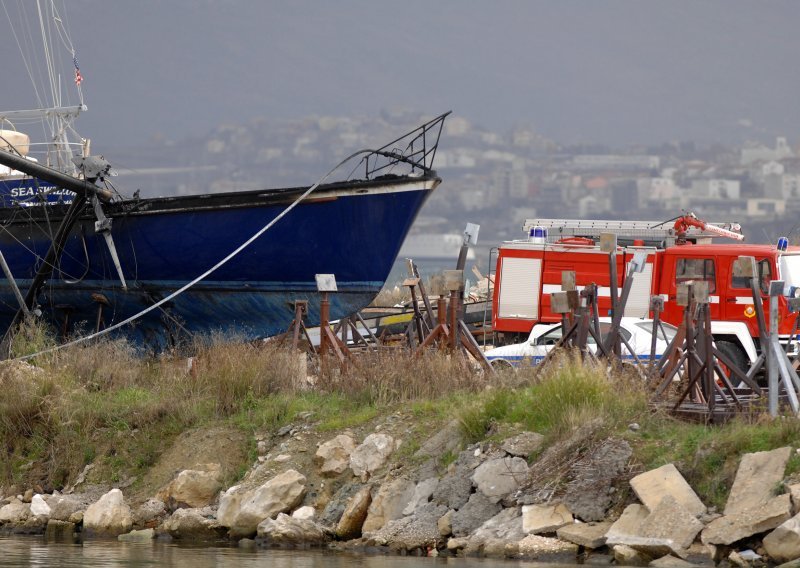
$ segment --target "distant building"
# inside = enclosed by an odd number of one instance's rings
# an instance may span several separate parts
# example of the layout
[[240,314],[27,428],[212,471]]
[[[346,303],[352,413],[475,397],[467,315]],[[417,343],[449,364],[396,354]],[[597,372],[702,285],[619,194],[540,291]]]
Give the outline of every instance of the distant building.
[[795,199],[800,197],[800,174],[774,174],[765,176],[764,181],[764,197],[774,199]]
[[644,155],[610,155],[598,154],[596,155],[577,155],[572,158],[572,167],[577,170],[614,170],[635,171],[659,169],[660,165],[660,159],[658,156]]
[[782,199],[753,198],[747,200],[747,211],[746,213],[748,217],[772,217],[784,214],[786,209],[786,201]]
[[740,199],[740,181],[736,180],[718,179],[696,179],[692,180],[691,191],[691,196],[703,199],[715,199],[719,200],[736,199]]
[[776,140],[775,148],[770,148],[762,144],[754,144],[744,148],[741,151],[741,164],[746,166],[758,162],[777,161],[795,156],[785,137],[778,137]]

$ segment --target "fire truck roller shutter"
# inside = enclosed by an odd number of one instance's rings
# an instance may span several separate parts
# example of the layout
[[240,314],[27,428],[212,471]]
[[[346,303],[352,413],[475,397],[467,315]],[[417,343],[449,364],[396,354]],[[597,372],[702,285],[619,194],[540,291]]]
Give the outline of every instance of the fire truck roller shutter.
[[[634,273],[633,278],[633,282],[624,311],[624,316],[645,318],[649,317],[649,309],[652,287],[653,263],[646,263],[643,271]],[[626,273],[630,266],[630,262],[626,268]]]
[[540,287],[541,283],[542,263],[541,259],[506,257],[502,259],[501,274],[501,287],[498,302],[498,314],[499,318],[538,319]]

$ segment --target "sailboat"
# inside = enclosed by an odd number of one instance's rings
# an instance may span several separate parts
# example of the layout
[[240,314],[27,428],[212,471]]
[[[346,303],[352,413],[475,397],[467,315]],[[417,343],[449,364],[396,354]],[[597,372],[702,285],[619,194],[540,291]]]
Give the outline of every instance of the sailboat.
[[[75,119],[87,109],[81,96],[77,106],[60,105],[61,80],[52,80],[54,105],[36,110],[0,112],[0,259],[4,278],[0,278],[0,333],[12,327],[26,314],[34,314],[53,324],[63,338],[110,329],[136,343],[163,348],[186,336],[216,332],[235,334],[241,338],[267,337],[285,331],[293,321],[295,301],[308,301],[307,325],[319,323],[318,274],[334,274],[338,290],[330,296],[331,319],[342,318],[367,306],[381,289],[412,223],[432,191],[442,182],[432,166],[447,112],[383,146],[352,155],[357,163],[348,179],[309,186],[158,198],[121,197],[109,182],[114,170],[104,159],[91,155],[87,140],[69,141]],[[50,127],[50,138],[41,159],[34,156],[35,146],[16,125],[37,118]],[[51,1],[38,0],[40,16],[60,20]],[[83,81],[73,51],[76,87]]]

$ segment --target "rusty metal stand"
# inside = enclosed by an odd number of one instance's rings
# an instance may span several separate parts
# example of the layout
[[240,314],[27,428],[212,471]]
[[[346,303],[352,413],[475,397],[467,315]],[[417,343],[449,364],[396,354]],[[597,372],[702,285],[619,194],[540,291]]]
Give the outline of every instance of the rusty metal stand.
[[293,350],[299,349],[299,342],[301,334],[306,338],[306,345],[305,350],[315,355],[316,350],[312,342],[305,325],[304,320],[308,312],[308,300],[296,300],[294,303],[294,310],[295,316],[286,333],[278,341],[280,345],[283,345],[287,337],[291,335],[292,339],[291,346]]
[[330,304],[328,296],[329,291],[321,291],[320,314],[320,344],[318,353],[323,371],[328,367],[328,356],[329,352],[334,355],[339,366],[342,368],[349,364],[353,364],[352,353],[337,335],[331,330],[329,318],[330,314]]

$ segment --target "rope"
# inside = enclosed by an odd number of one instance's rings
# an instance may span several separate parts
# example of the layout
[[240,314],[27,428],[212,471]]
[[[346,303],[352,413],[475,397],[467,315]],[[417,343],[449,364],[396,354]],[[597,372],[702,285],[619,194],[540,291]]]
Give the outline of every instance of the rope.
[[207,277],[236,256],[272,227],[308,196],[331,175],[343,165],[358,155],[371,153],[375,150],[364,149],[357,151],[340,162],[301,195],[275,218],[215,265],[193,280],[149,307],[134,315],[116,324],[95,333],[26,356],[16,358],[14,359],[24,361],[68,347],[85,342],[112,332],[140,318],[175,298]]

